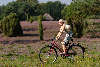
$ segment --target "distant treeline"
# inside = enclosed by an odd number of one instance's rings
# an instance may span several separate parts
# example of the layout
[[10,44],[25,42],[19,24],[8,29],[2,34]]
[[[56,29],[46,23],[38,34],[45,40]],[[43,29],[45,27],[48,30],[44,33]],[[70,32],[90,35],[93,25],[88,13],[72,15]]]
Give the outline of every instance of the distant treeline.
[[0,6],[0,19],[1,19],[5,16],[9,15],[11,13],[16,13],[20,19],[21,20],[28,20],[31,18],[29,17],[42,15],[46,13],[47,13],[51,15],[54,19],[54,20],[58,20],[58,19],[62,18],[61,11],[62,9],[63,11],[63,9],[65,5],[66,4],[62,4],[60,1],[50,2],[52,1],[45,3],[40,3],[36,0],[16,0],[18,1],[8,3],[8,4],[4,6]]

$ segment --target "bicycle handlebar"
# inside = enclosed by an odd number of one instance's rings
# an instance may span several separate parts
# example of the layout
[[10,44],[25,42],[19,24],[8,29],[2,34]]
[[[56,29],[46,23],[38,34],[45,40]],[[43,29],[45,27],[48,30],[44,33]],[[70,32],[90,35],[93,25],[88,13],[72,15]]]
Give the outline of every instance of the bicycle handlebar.
[[51,40],[53,41],[56,40],[54,36]]

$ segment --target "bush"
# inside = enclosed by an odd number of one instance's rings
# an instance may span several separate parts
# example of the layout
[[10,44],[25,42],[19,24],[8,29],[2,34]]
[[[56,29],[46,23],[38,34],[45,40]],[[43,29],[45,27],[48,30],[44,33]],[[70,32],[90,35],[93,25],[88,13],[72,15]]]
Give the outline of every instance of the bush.
[[31,23],[37,20],[38,18],[38,16],[30,16],[29,20],[30,22]]
[[2,19],[1,22],[2,31],[4,35],[9,36],[19,36],[23,34],[23,32],[19,22],[19,20],[15,13],[12,13]]
[[40,36],[40,40],[43,40],[43,30],[42,21],[43,17],[41,16],[38,17],[39,26],[39,30]]
[[0,24],[0,33],[2,33],[1,21]]

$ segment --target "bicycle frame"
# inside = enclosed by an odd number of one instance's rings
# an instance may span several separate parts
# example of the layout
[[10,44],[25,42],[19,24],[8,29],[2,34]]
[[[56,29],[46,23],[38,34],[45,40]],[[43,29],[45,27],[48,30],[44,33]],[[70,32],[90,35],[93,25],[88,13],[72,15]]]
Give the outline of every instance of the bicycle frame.
[[[45,59],[47,58],[48,61],[48,57],[51,56],[51,57],[54,56],[53,58],[55,59],[51,62],[55,62],[58,56],[61,56],[63,58],[69,57],[69,56],[73,58],[75,55],[78,56],[76,52],[78,51],[75,51],[71,48],[75,46],[80,48],[81,49],[81,53],[78,54],[83,57],[84,59],[84,56],[85,48],[80,45],[79,43],[77,44],[73,43],[75,42],[70,43],[70,42],[65,45],[68,46],[68,48],[66,50],[66,54],[62,54],[63,50],[60,46],[59,43],[55,42],[57,41],[52,40],[52,42],[48,45],[44,47],[40,50],[39,57],[41,62],[42,61],[43,62],[43,59],[42,59],[41,55],[42,51],[43,51],[44,54],[42,54],[43,55],[45,56],[45,55],[47,56],[46,57],[44,60],[45,62]],[[45,48],[48,48],[48,50],[44,51],[43,50],[45,50]],[[58,52],[61,52],[61,54],[59,53],[58,55]],[[67,45],[67,44],[68,44],[69,45]],[[59,50],[56,50],[57,49]],[[75,48],[75,50],[76,50],[76,49]],[[70,52],[70,50],[71,50],[71,51]],[[80,55],[80,54],[81,54],[82,55]],[[46,53],[46,54],[45,54],[45,53]]]
[[[52,40],[51,45],[53,48],[57,48],[62,54],[63,50],[63,49],[59,47],[60,45],[55,42],[57,41]],[[66,50],[71,46],[75,44],[73,41],[73,40],[72,38],[69,42],[68,40],[67,46],[68,44],[68,48]],[[78,42],[77,46],[79,44]],[[66,47],[66,46],[65,45],[65,47]]]
[[51,45],[53,48],[57,48],[60,52],[63,52],[63,49],[59,47],[61,45],[58,45],[54,40],[53,42],[52,40]]

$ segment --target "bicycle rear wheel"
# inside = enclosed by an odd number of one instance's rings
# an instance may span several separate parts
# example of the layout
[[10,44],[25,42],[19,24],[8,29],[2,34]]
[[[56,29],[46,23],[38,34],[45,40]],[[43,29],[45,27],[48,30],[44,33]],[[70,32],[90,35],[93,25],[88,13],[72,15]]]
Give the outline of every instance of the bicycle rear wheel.
[[74,58],[75,57],[84,58],[84,54],[85,50],[84,47],[80,46],[82,45],[76,44],[74,44],[70,46],[67,51],[67,55],[68,53],[70,57]]
[[51,46],[47,46],[43,47],[40,51],[39,56],[40,61],[44,63],[52,63],[56,61],[58,54],[57,56],[57,52],[56,49]]

